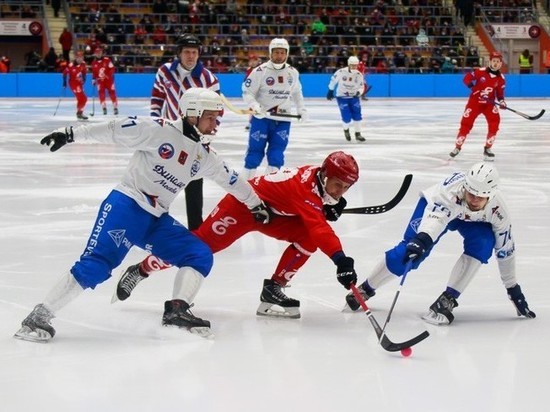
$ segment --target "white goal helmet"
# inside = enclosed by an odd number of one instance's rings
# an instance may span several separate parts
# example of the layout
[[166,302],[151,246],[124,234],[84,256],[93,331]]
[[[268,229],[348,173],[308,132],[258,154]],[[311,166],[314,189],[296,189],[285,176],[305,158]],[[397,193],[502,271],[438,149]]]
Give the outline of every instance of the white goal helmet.
[[192,88],[185,91],[179,101],[180,110],[183,116],[188,117],[201,117],[203,112],[206,110],[217,111],[222,111],[224,107],[220,95],[211,90],[203,88]]
[[[275,49],[285,49],[286,51],[287,57],[288,59],[289,49],[289,44],[287,40],[283,38],[276,38],[272,39],[269,45],[269,55],[271,60],[272,51]],[[278,70],[282,68],[286,62],[287,58],[283,63],[277,64],[272,62],[274,68]]]
[[499,177],[497,170],[494,165],[484,162],[479,162],[471,167],[466,174],[464,184],[464,188],[470,193],[476,196],[489,198],[493,197],[498,189]]

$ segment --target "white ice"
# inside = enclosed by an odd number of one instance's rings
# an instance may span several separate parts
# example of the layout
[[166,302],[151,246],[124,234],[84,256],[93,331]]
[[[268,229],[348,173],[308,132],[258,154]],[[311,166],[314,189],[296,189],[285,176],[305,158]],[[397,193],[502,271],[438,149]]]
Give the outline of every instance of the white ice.
[[[425,324],[420,317],[443,290],[454,262],[461,252],[461,237],[448,233],[422,267],[407,278],[388,329],[390,340],[403,341],[427,329],[432,336],[415,347],[409,359],[382,349],[364,313],[341,313],[346,292],[336,280],[334,264],[318,251],[295,278],[286,293],[301,300],[301,320],[267,319],[255,315],[263,278],[270,278],[285,244],[252,233],[215,257],[215,266],[195,302],[195,313],[211,321],[216,337],[212,342],[180,330],[163,328],[160,323],[164,301],[170,299],[174,272],[169,270],[142,282],[128,301],[109,304],[117,280],[110,279],[61,310],[54,322],[58,335],[46,345],[12,339],[22,320],[81,254],[101,200],[119,180],[131,153],[126,149],[99,144],[72,144],[53,154],[38,141],[54,128],[75,123],[74,100],[63,100],[55,117],[56,99],[0,99],[0,251],[0,408],[4,411],[241,411],[284,412],[291,411],[464,412],[547,411],[550,329],[549,229],[550,225],[550,113],[536,121],[528,121],[507,110],[502,112],[501,130],[494,146],[503,189],[513,214],[519,281],[537,319],[518,318],[504,291],[494,259],[484,266],[460,299],[455,322],[447,328]],[[310,121],[293,124],[286,165],[319,164],[329,152],[342,149],[354,155],[362,167],[360,182],[347,193],[349,207],[381,204],[393,197],[406,173],[414,173],[413,184],[403,201],[391,212],[372,216],[346,215],[333,225],[363,280],[386,250],[399,241],[420,190],[443,179],[450,171],[464,169],[481,160],[487,123],[480,117],[457,160],[448,159],[466,99],[395,100],[373,98],[363,104],[365,143],[345,142],[335,102],[309,99]],[[213,146],[236,168],[241,169],[247,140],[246,117],[226,113]],[[378,321],[383,323],[399,283],[394,282],[380,289],[369,303]],[[549,106],[548,100],[509,99],[508,106],[532,115]],[[120,100],[121,115],[148,115],[148,100]],[[205,212],[211,210],[224,193],[211,182],[205,183]],[[144,257],[144,252],[135,249],[112,275],[117,279],[122,269]],[[172,213],[186,223],[183,195],[173,204]],[[97,101],[92,123],[112,118],[98,113]]]

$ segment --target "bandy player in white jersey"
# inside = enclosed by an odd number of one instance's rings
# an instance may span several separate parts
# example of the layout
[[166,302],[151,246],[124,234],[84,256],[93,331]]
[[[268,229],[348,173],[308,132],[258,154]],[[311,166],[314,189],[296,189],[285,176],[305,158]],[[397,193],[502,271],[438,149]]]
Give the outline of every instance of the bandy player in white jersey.
[[269,173],[279,170],[284,164],[284,152],[288,144],[291,123],[281,118],[276,120],[265,117],[266,113],[289,113],[293,102],[302,121],[306,121],[307,111],[304,106],[304,100],[298,71],[287,63],[289,48],[288,42],[281,38],[275,38],[270,42],[269,49],[270,60],[256,67],[245,80],[242,86],[243,99],[253,111],[253,116],[250,124],[248,148],[245,157],[245,169],[243,174],[249,179],[254,177],[265,155],[268,165],[265,173]]
[[341,116],[345,137],[347,141],[352,141],[349,130],[352,120],[354,127],[356,140],[362,142],[366,140],[361,134],[361,124],[362,118],[360,97],[364,89],[364,76],[357,68],[359,64],[359,59],[354,56],[350,56],[347,61],[348,67],[342,68],[336,71],[332,76],[328,86],[327,99],[332,100],[336,94],[337,101]]
[[[402,241],[392,249],[386,251],[385,258],[375,268],[372,274],[358,288],[366,299],[375,295],[375,290],[392,279],[405,275],[410,259],[414,270],[429,254],[434,246],[447,231],[456,231],[463,237],[463,253],[453,267],[446,289],[430,307],[429,312],[422,317],[426,322],[438,325],[450,324],[454,320],[453,309],[458,306],[457,300],[483,264],[487,264],[494,250],[501,278],[510,299],[514,304],[518,315],[528,318],[536,318],[535,313],[530,310],[516,277],[515,243],[512,234],[512,225],[508,208],[499,189],[499,176],[494,164],[481,162],[474,165],[465,173],[457,172],[449,176],[440,183],[430,187],[421,192],[419,201],[406,228]],[[351,309],[356,310],[360,307],[353,295],[347,295],[346,300]]]
[[216,92],[201,88],[192,88],[182,95],[179,106],[185,116],[176,121],[146,117],[129,117],[101,124],[62,128],[42,138],[41,144],[53,144],[50,150],[55,151],[68,143],[91,139],[135,149],[134,154],[121,181],[101,204],[92,232],[80,258],[58,282],[45,298],[24,320],[15,337],[25,340],[44,342],[52,339],[56,332],[50,322],[56,312],[88,288],[94,288],[111,277],[112,270],[118,267],[133,245],[148,250],[179,269],[176,275],[172,300],[166,301],[162,324],[181,327],[200,334],[209,335],[210,323],[195,316],[188,310],[203,280],[209,273],[213,264],[212,250],[169,214],[169,207],[177,195],[190,181],[203,177],[209,177],[247,206],[257,222],[269,223],[269,213],[248,182],[225,164],[201,139],[204,134],[212,134],[224,105]]

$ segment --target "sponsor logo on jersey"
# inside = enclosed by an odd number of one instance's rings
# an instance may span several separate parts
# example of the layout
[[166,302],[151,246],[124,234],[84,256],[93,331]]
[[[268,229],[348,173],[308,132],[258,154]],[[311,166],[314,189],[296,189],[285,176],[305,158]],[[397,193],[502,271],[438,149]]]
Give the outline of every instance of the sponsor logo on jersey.
[[504,218],[502,214],[501,214],[499,210],[499,206],[496,206],[492,208],[492,213],[494,216],[495,214],[497,218],[502,221]]
[[417,232],[418,234],[418,229],[421,223],[422,219],[421,217],[416,219],[415,219],[410,222],[410,226],[416,234]]
[[174,147],[169,143],[163,143],[159,148],[158,150],[159,156],[163,159],[167,160],[173,157],[174,153]]
[[[154,181],[154,183],[157,183],[164,187],[167,190],[173,193],[177,193],[177,191],[185,186],[185,183],[181,181],[175,176],[169,172],[164,169],[164,166],[160,165],[155,165],[153,171],[163,177],[163,179]],[[170,183],[177,187],[174,188],[169,186],[168,183]]]
[[195,159],[191,167],[190,176],[193,177],[197,174],[200,169],[200,161],[199,159]]
[[182,165],[184,165],[188,157],[188,154],[186,152],[182,151],[181,151],[178,158],[178,162]]
[[443,182],[443,186],[447,186],[455,182],[459,179],[464,177],[464,174],[461,172],[456,172],[448,178]]
[[278,76],[278,83],[284,83],[284,77],[282,76]]
[[125,231],[124,229],[119,229],[117,230],[111,230],[107,232],[110,236],[114,242],[117,246],[118,247],[120,247],[121,244],[123,239],[124,239]]
[[100,235],[108,217],[109,213],[113,207],[110,203],[106,203],[103,208],[100,212],[95,224],[94,228],[91,234],[87,245],[85,251],[83,255],[87,256],[93,253],[94,250],[98,243],[98,239]]
[[273,86],[275,83],[275,81],[273,77],[267,77],[265,81],[268,86]]
[[231,216],[227,216],[220,219],[214,222],[211,227],[213,232],[218,235],[224,235],[229,227],[229,226],[237,224],[237,220]]

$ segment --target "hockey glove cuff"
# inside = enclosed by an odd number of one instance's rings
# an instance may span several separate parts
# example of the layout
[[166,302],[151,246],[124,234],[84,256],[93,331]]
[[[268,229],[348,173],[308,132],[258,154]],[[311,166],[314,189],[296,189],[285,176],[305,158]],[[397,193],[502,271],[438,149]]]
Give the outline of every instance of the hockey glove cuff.
[[337,267],[337,279],[346,289],[350,290],[350,284],[357,284],[357,276],[356,272],[354,268],[354,258],[343,256],[338,259],[336,263]]
[[49,146],[53,141],[53,144],[50,149],[51,153],[56,151],[68,143],[74,142],[74,135],[72,126],[69,127],[56,129],[55,131],[41,139],[40,144]]
[[347,205],[347,202],[344,197],[341,197],[337,204],[333,205],[324,205],[323,208],[325,216],[328,221],[337,221],[341,215],[343,210],[344,210]]
[[334,97],[334,91],[329,89],[326,96],[327,100],[331,101]]
[[253,216],[256,221],[263,224],[267,224],[271,221],[273,214],[269,207],[264,204],[266,203],[262,202],[260,204],[251,209],[250,210]]
[[518,316],[524,316],[528,318],[535,318],[536,314],[530,310],[520,287],[517,283],[513,288],[507,288],[508,297],[512,301],[516,308]]
[[409,260],[416,260],[420,259],[429,248],[433,245],[433,241],[429,235],[423,232],[420,232],[413,238],[407,243],[406,248],[404,263],[405,263]]

